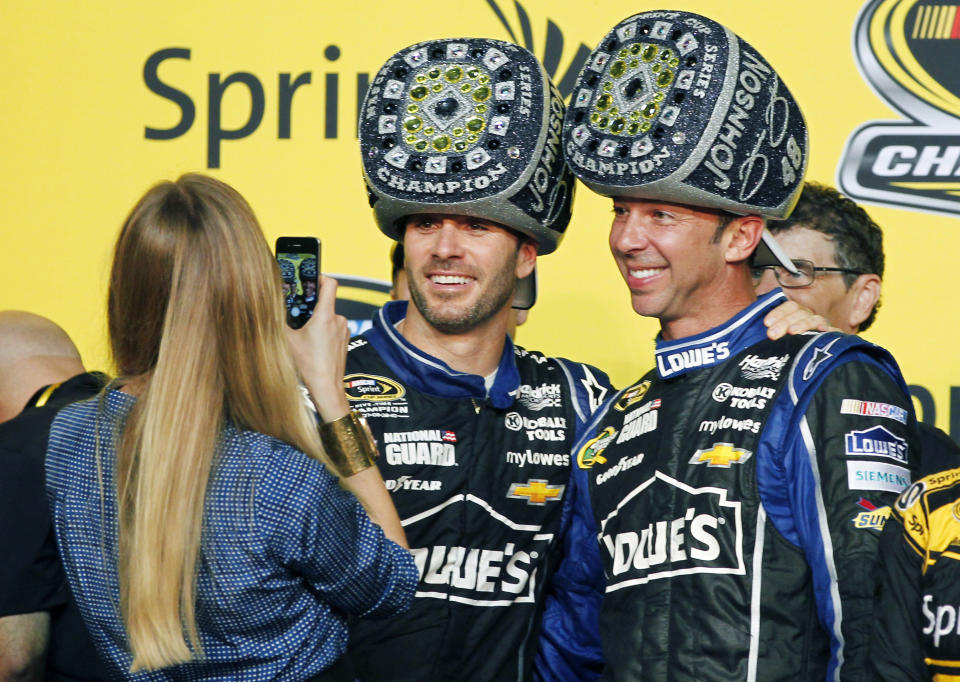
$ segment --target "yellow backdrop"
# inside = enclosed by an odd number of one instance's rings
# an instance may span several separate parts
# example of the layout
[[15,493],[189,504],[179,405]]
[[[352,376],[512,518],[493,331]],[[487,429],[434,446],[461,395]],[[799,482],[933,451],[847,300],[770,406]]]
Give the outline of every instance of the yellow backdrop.
[[[477,34],[528,43],[541,58],[549,38],[563,37],[554,80],[561,82],[582,43],[592,47],[613,24],[632,12],[656,6],[583,0],[421,0],[415,4],[377,1],[334,3],[169,0],[163,3],[36,1],[0,4],[0,93],[4,112],[0,129],[0,309],[25,309],[52,317],[75,338],[89,367],[109,369],[105,340],[105,286],[113,238],[132,203],[153,182],[189,171],[206,171],[234,185],[252,202],[270,241],[282,234],[315,234],[323,240],[323,270],[379,279],[389,278],[389,241],[374,228],[361,182],[355,133],[358,85],[398,48],[426,38]],[[794,4],[760,0],[674,2],[674,7],[706,14],[731,27],[768,58],[800,102],[812,132],[808,178],[833,184],[845,143],[855,128],[869,121],[900,118],[870,87],[856,68],[850,41],[861,2],[822,0]],[[521,344],[599,365],[621,386],[650,367],[656,323],[635,316],[606,246],[610,205],[581,187],[567,238],[556,253],[540,260],[540,299],[519,335]],[[885,231],[888,262],[882,312],[866,337],[894,351],[909,382],[927,388],[935,400],[937,425],[949,430],[951,386],[960,386],[960,362],[953,346],[959,328],[947,295],[957,287],[958,219],[911,210],[866,206]],[[960,389],[954,407],[960,432]],[[249,135],[225,132],[251,128]]]

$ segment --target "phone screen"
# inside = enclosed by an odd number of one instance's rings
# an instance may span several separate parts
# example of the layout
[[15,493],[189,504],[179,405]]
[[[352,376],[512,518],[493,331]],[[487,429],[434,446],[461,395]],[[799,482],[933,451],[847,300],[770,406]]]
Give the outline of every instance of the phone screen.
[[279,237],[276,243],[276,256],[281,272],[284,302],[286,307],[288,324],[293,328],[300,328],[310,319],[317,299],[320,267],[320,248],[319,241],[311,237]]

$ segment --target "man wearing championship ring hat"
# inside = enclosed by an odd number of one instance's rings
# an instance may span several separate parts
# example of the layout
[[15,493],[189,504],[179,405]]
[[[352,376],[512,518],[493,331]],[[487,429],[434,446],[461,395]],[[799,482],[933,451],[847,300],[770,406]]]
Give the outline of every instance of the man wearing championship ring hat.
[[304,259],[300,262],[299,272],[304,301],[311,310],[316,302],[318,277],[317,268],[317,259],[311,256]]
[[637,313],[660,319],[654,370],[607,401],[577,446],[573,491],[576,520],[588,519],[582,556],[574,557],[586,575],[602,571],[607,581],[598,620],[606,665],[603,680],[811,680],[860,678],[866,671],[879,526],[860,522],[864,510],[885,510],[914,477],[916,433],[911,401],[896,364],[887,352],[857,337],[825,332],[768,340],[761,319],[785,297],[779,288],[756,299],[750,274],[751,255],[761,247],[793,272],[793,266],[765,230],[765,221],[787,217],[800,191],[807,160],[807,130],[799,108],[773,67],[747,43],[712,19],[682,11],[649,11],[622,20],[601,40],[579,75],[562,132],[564,154],[574,173],[593,191],[612,198],[615,213],[608,241]]
[[[357,622],[351,633],[350,657],[360,680],[529,680],[541,634],[557,626],[543,615],[545,596],[564,577],[553,575],[564,550],[561,539],[569,520],[570,453],[588,418],[610,392],[607,376],[595,368],[516,347],[506,332],[515,307],[530,307],[536,256],[556,250],[569,221],[574,182],[559,149],[564,103],[533,55],[514,44],[486,39],[447,39],[415,44],[390,57],[372,80],[361,110],[359,132],[364,177],[377,225],[384,233],[403,244],[411,301],[390,301],[375,317],[372,328],[350,343],[344,387],[353,408],[365,415],[379,443],[379,466],[399,512],[422,577],[411,611],[390,621]],[[574,656],[542,664],[576,671],[583,664]],[[559,599],[577,602],[577,594],[565,593]]]

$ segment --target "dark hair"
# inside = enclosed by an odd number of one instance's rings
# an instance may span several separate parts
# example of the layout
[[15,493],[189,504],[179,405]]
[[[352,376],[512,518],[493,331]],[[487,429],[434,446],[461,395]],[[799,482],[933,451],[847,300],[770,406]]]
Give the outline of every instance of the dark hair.
[[391,261],[392,265],[391,272],[391,281],[395,286],[397,279],[398,273],[404,269],[404,262],[405,258],[404,253],[404,247],[402,242],[396,242],[391,250]]
[[725,211],[721,210],[718,213],[718,222],[712,239],[712,243],[719,243],[726,228],[736,219],[741,216]]
[[[793,212],[788,219],[781,221],[769,221],[768,227],[772,233],[777,234],[795,227],[804,227],[820,232],[834,242],[835,258],[838,267],[854,270],[866,274],[875,274],[882,278],[884,271],[884,257],[882,241],[882,230],[858,204],[838,192],[835,188],[814,182],[806,182],[799,200]],[[860,326],[860,331],[864,331],[874,322],[880,304],[879,300],[869,315]],[[848,290],[856,279],[857,275],[844,273],[842,277]]]

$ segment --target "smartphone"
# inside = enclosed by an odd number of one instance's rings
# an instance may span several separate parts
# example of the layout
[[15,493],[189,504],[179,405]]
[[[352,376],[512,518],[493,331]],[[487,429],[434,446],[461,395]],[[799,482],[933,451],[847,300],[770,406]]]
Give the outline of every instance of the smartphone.
[[314,309],[318,293],[320,266],[320,241],[313,237],[279,237],[276,241],[275,253],[280,268],[283,285],[283,297],[286,308],[288,325],[295,329],[302,327],[310,318]]

